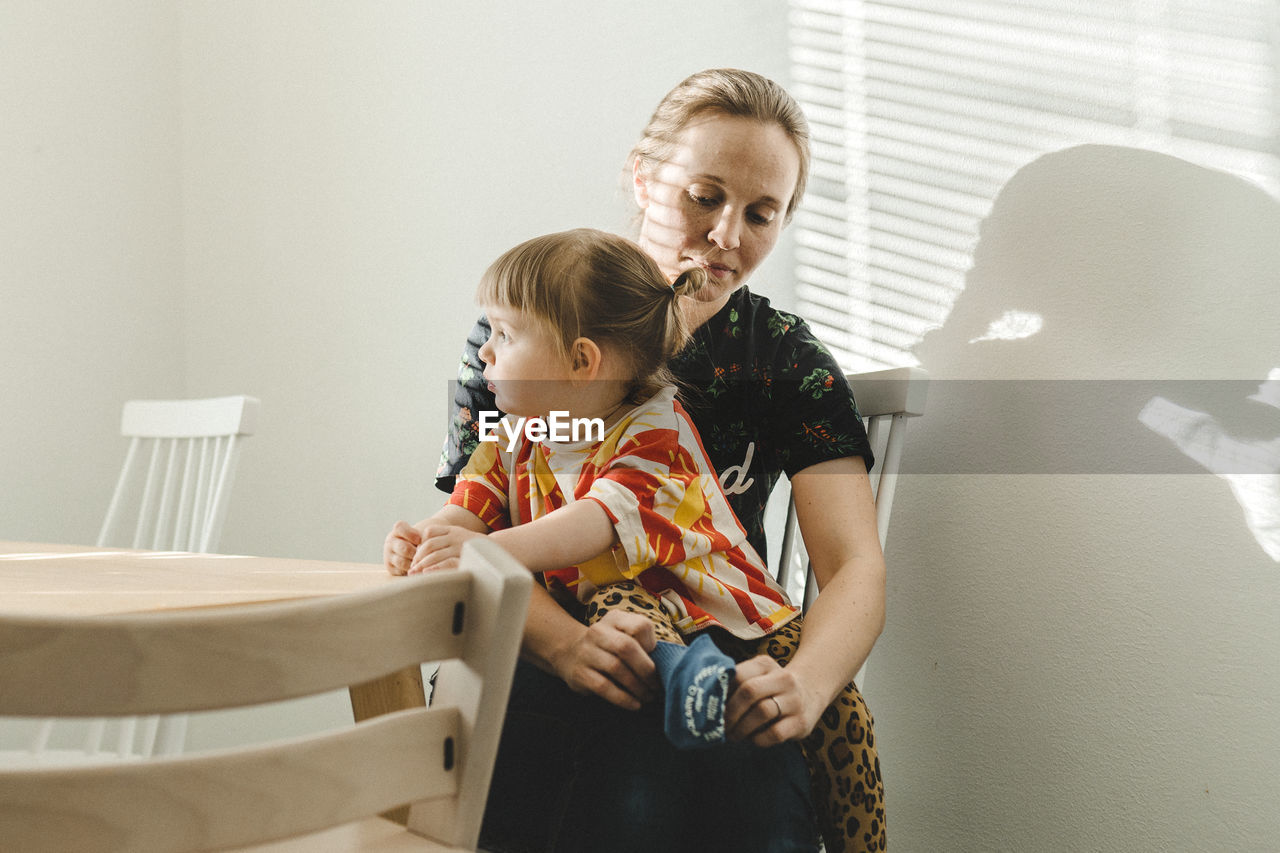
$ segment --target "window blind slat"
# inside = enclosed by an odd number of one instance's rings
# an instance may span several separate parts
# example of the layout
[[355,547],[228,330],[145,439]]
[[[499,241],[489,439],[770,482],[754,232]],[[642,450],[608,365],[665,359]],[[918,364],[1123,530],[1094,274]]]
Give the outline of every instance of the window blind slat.
[[812,122],[814,158],[807,197],[795,220],[798,306],[847,369],[862,370],[915,362],[909,351],[925,329],[942,321],[962,286],[981,223],[1000,189],[1018,169],[1044,154],[1086,142],[1150,148],[1243,176],[1275,192],[1280,188],[1276,43],[1280,13],[1270,0],[880,0],[790,0],[792,88]]

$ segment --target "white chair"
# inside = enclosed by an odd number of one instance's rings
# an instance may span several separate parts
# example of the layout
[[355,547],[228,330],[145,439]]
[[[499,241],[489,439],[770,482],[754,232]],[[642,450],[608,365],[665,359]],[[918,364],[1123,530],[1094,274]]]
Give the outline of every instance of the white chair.
[[[4,848],[26,853],[192,851],[252,847],[262,851],[475,850],[532,583],[530,573],[492,542],[481,537],[464,548],[461,569],[389,581],[366,592],[277,603],[99,617],[0,617],[0,713],[20,715],[123,715],[182,712],[242,706],[314,694],[370,681],[435,660],[447,670],[429,707],[410,708],[334,730],[249,747],[88,765],[0,769],[0,835]],[[408,803],[407,828],[377,815]]]
[[[254,434],[260,401],[247,395],[208,399],[127,401],[123,409],[120,434],[129,439],[125,460],[96,545],[209,553],[218,547],[243,438]],[[60,748],[59,740],[70,740],[74,730],[68,726],[60,739],[55,721],[43,721],[35,730],[28,750],[31,760],[47,763],[79,759],[79,753],[112,758],[180,753],[185,742],[187,717],[179,715],[141,719],[89,720],[79,750]]]
[[[875,503],[877,526],[881,547],[885,546],[893,500],[904,448],[907,420],[923,414],[929,375],[920,368],[902,367],[847,376],[859,410],[867,427],[868,435],[875,457],[875,463],[869,474]],[[799,532],[794,502],[788,499],[782,544],[776,570],[777,580],[789,591],[803,590],[803,604],[808,608],[819,591]],[[859,672],[857,680],[861,685],[863,673]]]
[[[207,553],[218,546],[243,437],[254,434],[260,401],[247,395],[217,398],[189,400],[136,400],[127,402],[123,408],[121,434],[130,440],[123,469],[112,497],[97,544]],[[133,512],[126,508],[141,494]],[[132,536],[123,535],[132,527]]]

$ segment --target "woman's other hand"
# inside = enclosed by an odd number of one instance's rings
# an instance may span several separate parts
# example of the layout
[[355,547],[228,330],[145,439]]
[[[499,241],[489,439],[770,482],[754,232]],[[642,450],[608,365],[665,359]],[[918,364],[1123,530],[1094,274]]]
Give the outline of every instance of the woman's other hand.
[[384,541],[384,563],[390,574],[400,576],[409,572],[415,554],[422,541],[421,533],[414,527],[403,521],[398,521]]
[[649,654],[657,645],[652,623],[646,618],[637,614],[611,610],[595,624],[583,627],[576,637],[551,659],[555,672],[573,690],[580,693],[592,693],[624,709],[636,710],[659,694],[660,684],[655,666]]
[[765,747],[806,737],[813,729],[828,703],[805,687],[795,675],[767,655],[758,655],[737,665],[734,677],[733,689],[726,707],[726,733],[729,740],[748,741],[755,745]]

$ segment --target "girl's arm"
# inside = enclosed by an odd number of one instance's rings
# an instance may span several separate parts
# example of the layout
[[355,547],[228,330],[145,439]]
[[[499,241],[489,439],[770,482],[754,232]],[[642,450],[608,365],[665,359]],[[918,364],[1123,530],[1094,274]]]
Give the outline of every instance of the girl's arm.
[[384,565],[392,575],[403,575],[413,572],[415,557],[423,542],[423,531],[432,526],[453,526],[480,534],[488,532],[489,527],[473,513],[456,505],[447,504],[433,515],[413,526],[398,520],[384,542]]
[[835,696],[853,679],[883,629],[885,616],[885,566],[876,528],[875,509],[865,465],[859,457],[848,457],[812,465],[792,477],[792,491],[801,530],[821,593],[805,614],[800,647],[785,670],[766,655],[750,659],[737,666],[736,686],[726,708],[726,725],[730,736],[765,746],[806,736]]
[[[542,669],[560,677],[575,692],[592,693],[620,707],[635,710],[658,693],[656,668],[649,655],[656,643],[652,625],[646,617],[624,612],[608,612],[600,621],[588,627],[566,612],[542,586],[534,585],[525,627],[522,656]],[[532,571],[539,572],[584,562],[611,548],[619,541],[611,520],[600,504],[593,500],[579,500],[530,523],[492,533],[490,537]],[[456,566],[462,543],[480,533],[425,522],[424,539],[412,572]]]
[[[583,563],[612,548],[618,541],[612,521],[601,505],[594,500],[587,499],[573,502],[531,522],[491,533],[491,538],[534,573]],[[467,540],[488,530],[482,525],[465,529],[454,522],[435,523],[439,513],[420,527],[423,540],[413,560],[410,573],[456,567],[462,545]]]

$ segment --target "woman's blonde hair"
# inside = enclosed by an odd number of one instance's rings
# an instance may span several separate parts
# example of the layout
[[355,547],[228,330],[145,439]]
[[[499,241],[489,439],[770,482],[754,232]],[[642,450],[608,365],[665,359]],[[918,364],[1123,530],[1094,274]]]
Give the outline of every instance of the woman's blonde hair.
[[804,194],[810,164],[809,131],[808,123],[798,103],[781,85],[757,73],[731,68],[706,69],[689,76],[669,92],[658,105],[627,160],[627,178],[638,162],[643,174],[651,174],[656,167],[671,156],[679,135],[691,120],[708,112],[753,119],[764,124],[775,124],[782,128],[794,144],[800,160],[797,182],[785,212],[785,221],[789,221]]
[[691,332],[676,297],[696,294],[706,282],[706,272],[700,268],[688,269],[671,284],[650,256],[628,239],[598,230],[583,228],[536,237],[508,250],[485,271],[477,291],[477,301],[521,310],[546,327],[566,361],[572,361],[574,341],[583,336],[600,345],[609,345],[615,353],[628,360],[633,382],[625,401],[634,404],[642,402],[672,381],[665,362],[683,347]]

